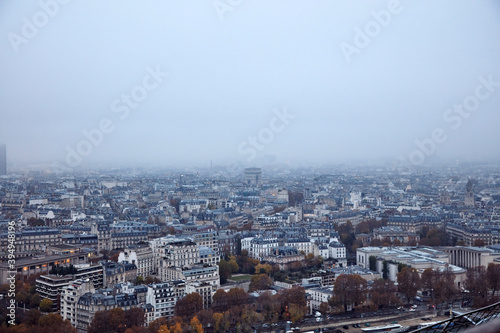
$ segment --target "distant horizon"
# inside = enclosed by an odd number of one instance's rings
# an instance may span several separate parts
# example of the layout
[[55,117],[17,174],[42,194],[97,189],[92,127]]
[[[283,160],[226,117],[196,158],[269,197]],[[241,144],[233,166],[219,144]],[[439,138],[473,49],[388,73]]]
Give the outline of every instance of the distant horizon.
[[192,170],[205,171],[220,171],[241,172],[246,168],[258,167],[264,170],[295,170],[307,168],[312,168],[315,170],[319,170],[331,168],[341,170],[355,168],[377,168],[386,171],[390,170],[394,171],[409,172],[421,170],[432,170],[452,167],[453,168],[467,168],[480,166],[485,167],[496,167],[500,168],[500,160],[491,159],[463,160],[441,160],[419,166],[406,166],[401,164],[396,160],[378,160],[364,160],[326,163],[311,163],[307,161],[285,163],[277,161],[272,163],[262,164],[257,163],[251,164],[246,164],[239,162],[221,164],[210,162],[205,164],[199,163],[195,164],[181,163],[164,164],[160,163],[155,164],[139,162],[135,164],[127,163],[89,163],[83,164],[75,168],[69,168],[63,164],[55,162],[23,163],[7,162],[7,168],[8,174],[21,170],[44,171],[48,173],[77,173],[83,171],[100,170],[104,171],[117,170],[132,170],[136,169],[140,170],[149,171],[174,170],[179,172]]

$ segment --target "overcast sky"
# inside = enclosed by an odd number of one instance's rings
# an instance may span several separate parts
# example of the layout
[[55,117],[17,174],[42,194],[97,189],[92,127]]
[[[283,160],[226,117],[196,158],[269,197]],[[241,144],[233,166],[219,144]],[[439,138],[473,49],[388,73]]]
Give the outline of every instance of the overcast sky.
[[[180,163],[202,165],[242,162],[247,165],[257,165],[263,161],[336,163],[360,159],[403,158],[413,163],[426,163],[443,158],[481,159],[500,156],[500,3],[496,1],[321,1],[299,0],[111,1],[27,1],[5,0],[0,3],[0,143],[7,143],[9,162],[60,162],[72,167],[89,165],[98,162],[168,165]],[[464,108],[453,110],[454,105],[465,104]]]

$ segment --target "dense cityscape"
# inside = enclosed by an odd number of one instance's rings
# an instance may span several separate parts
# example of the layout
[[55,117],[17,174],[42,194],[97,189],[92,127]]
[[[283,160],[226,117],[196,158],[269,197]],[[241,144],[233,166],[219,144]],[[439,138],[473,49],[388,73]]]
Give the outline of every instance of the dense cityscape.
[[479,333],[500,332],[500,69],[500,2],[443,0],[265,1],[233,0],[185,1],[12,0],[0,2],[0,333]]
[[[195,170],[152,170],[138,169],[89,170],[66,174],[45,170],[18,169],[0,177],[0,214],[1,238],[2,332],[210,332],[361,331],[370,326],[391,324],[400,332],[416,329],[421,323],[436,321],[497,302],[500,282],[500,169],[494,164],[458,164],[451,166],[407,170],[378,166],[344,166],[286,169],[279,167],[259,168],[211,167]],[[15,283],[15,326],[9,317],[9,287]],[[15,247],[8,245],[14,228]]]

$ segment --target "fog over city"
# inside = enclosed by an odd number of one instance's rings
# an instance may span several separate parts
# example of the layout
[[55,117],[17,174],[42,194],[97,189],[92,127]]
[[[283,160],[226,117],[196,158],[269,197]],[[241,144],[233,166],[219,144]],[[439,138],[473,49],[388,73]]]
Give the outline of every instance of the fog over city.
[[57,163],[73,168],[97,164],[118,165],[187,165],[204,166],[240,163],[246,166],[260,166],[266,163],[323,163],[345,163],[355,161],[388,161],[419,165],[448,160],[498,160],[500,136],[500,3],[496,1],[296,1],[217,0],[191,2],[181,1],[11,1],[0,2],[0,143],[6,144],[8,165],[31,163]]

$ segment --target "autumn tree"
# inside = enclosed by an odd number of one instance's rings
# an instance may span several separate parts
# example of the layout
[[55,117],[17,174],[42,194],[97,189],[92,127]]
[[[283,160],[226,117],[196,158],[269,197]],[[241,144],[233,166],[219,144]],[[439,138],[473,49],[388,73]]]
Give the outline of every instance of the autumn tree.
[[453,301],[458,292],[454,282],[455,280],[455,276],[452,271],[448,264],[446,265],[442,271],[437,271],[437,278],[438,276],[437,283],[435,289],[435,298],[437,302],[442,303],[449,301]]
[[249,291],[252,291],[269,289],[273,283],[270,277],[265,274],[261,274],[257,275],[252,275],[249,287]]
[[329,314],[330,308],[330,307],[327,302],[322,302],[321,304],[320,302],[319,310],[324,317],[328,312]]
[[254,325],[263,321],[263,314],[259,313],[252,309],[248,306],[245,306],[242,312],[241,321],[241,331],[244,332],[253,332],[252,327]]
[[198,319],[197,316],[195,316],[191,319],[190,324],[190,332],[195,333],[203,333],[203,329],[202,325]]
[[421,287],[424,291],[428,292],[430,297],[434,300],[434,290],[437,284],[438,276],[436,271],[431,268],[426,268],[422,274],[421,279]]
[[180,201],[181,203],[181,198],[172,198],[170,201],[170,205],[174,207],[176,209],[177,213],[181,213],[179,211]]
[[269,292],[264,292],[259,296],[258,301],[255,305],[257,310],[264,315],[264,321],[269,322],[275,317],[279,316],[281,313],[281,305],[284,301],[280,299],[281,292],[279,295],[274,296]]
[[289,317],[284,319],[288,319],[294,323],[295,323],[302,319],[306,314],[306,310],[307,310],[305,307],[297,305],[298,304],[292,304],[288,307],[288,311]]
[[63,320],[59,314],[54,313],[50,313],[41,317],[38,322],[38,327],[40,328],[40,332],[63,333],[77,333],[77,331],[71,324],[68,320]]
[[216,333],[220,332],[224,332],[229,329],[230,323],[226,315],[223,315],[225,314],[219,312],[215,312],[213,315],[214,328],[214,332]]
[[296,304],[300,306],[307,306],[306,293],[304,288],[297,286],[291,287],[293,288],[281,290],[279,294],[278,294],[282,304],[287,305]]
[[[423,238],[421,234],[421,238],[420,243],[421,245],[432,246],[444,246],[448,245],[449,241],[448,240],[448,236],[444,230],[433,229],[429,229]],[[426,228],[422,228],[422,232],[425,232]]]
[[373,282],[371,289],[371,300],[376,308],[378,309],[383,306],[387,307],[399,303],[399,300],[396,294],[397,289],[395,285],[392,281],[384,279],[378,279]]
[[167,324],[163,324],[165,325],[162,325],[156,330],[152,332],[156,333],[171,333],[171,332]]
[[187,295],[183,298],[178,300],[175,305],[175,312],[176,316],[180,316],[183,320],[187,321],[197,312],[203,309],[203,300],[201,296],[197,293],[194,292]]
[[176,322],[171,326],[169,328],[170,332],[173,333],[183,333],[182,323],[180,322]]
[[141,308],[137,307],[135,307],[125,311],[125,319],[124,323],[126,327],[143,327],[145,323],[145,319],[144,312]]
[[363,221],[357,224],[355,228],[357,234],[361,233],[368,234],[372,232],[375,228],[379,228],[387,225],[387,221],[385,220],[379,220],[372,219],[364,221]]
[[[166,318],[164,317],[160,317],[149,324],[148,328],[151,333],[155,333],[159,332],[161,327],[166,327],[167,330],[168,328],[168,322]],[[166,332],[164,333],[168,333],[170,332]]]
[[465,284],[465,288],[469,291],[470,298],[471,296],[475,307],[479,307],[485,305],[486,303],[488,291],[488,287],[486,271],[482,265],[477,267],[467,269]]
[[126,329],[126,323],[125,311],[121,308],[115,308],[108,311],[99,311],[94,314],[94,317],[89,327],[88,332],[91,333],[114,332],[123,333]]
[[30,310],[26,312],[24,318],[23,323],[24,323],[29,326],[33,326],[38,324],[39,320],[42,316],[41,312],[39,310],[35,309],[30,309]]
[[367,284],[365,280],[358,275],[352,274],[342,274],[336,278],[334,286],[334,296],[330,298],[329,303],[332,307],[337,306],[342,306],[345,312],[347,312],[349,304],[353,306],[360,303],[364,302],[366,298],[366,294]]
[[249,296],[247,292],[246,292],[241,288],[233,288],[226,292],[222,289],[218,289],[213,296],[212,308],[214,311],[221,312],[228,311],[231,307],[239,305],[244,305],[248,303]]
[[203,327],[206,327],[212,324],[212,319],[213,313],[214,313],[212,309],[203,309],[196,313],[196,315]]
[[496,293],[496,291],[500,289],[500,264],[490,263],[487,268],[486,275],[487,282],[488,286],[488,288],[492,290],[492,298],[494,298]]
[[482,247],[486,245],[485,244],[484,240],[480,239],[475,239],[473,245],[474,246],[478,247]]
[[402,271],[397,274],[398,289],[406,298],[409,305],[410,300],[414,298],[417,294],[417,292],[420,287],[420,277],[418,272],[415,268],[405,267]]

